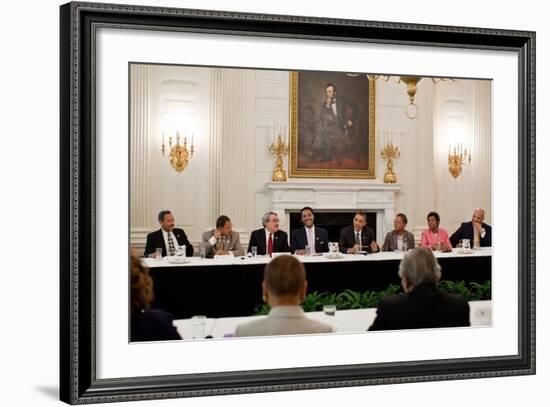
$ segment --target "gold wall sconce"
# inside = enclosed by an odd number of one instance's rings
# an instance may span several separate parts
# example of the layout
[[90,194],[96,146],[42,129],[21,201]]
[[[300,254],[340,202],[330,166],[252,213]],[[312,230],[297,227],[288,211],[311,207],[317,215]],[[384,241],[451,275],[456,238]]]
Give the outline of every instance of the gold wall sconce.
[[[188,149],[188,140],[187,136],[183,136],[183,144],[180,143],[181,138],[179,132],[176,130],[176,144],[172,143],[173,136],[168,137],[169,142],[168,145],[168,149],[169,149],[167,158],[170,160],[170,165],[179,173],[183,171],[188,165],[191,158],[192,158],[195,151],[194,140],[194,135],[192,135],[190,145]],[[163,157],[166,157],[165,153],[166,149],[164,137],[164,133],[163,131],[162,136],[161,152]]]
[[449,171],[454,178],[457,178],[461,173],[464,166],[471,163],[471,149],[464,147],[462,143],[458,143],[453,146],[449,145],[448,161],[448,165]]

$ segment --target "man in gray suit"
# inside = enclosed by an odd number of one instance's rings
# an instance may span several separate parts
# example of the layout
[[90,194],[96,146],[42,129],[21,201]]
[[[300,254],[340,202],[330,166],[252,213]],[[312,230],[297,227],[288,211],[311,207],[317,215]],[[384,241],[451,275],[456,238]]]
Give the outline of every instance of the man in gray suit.
[[220,215],[216,221],[216,229],[204,232],[202,236],[202,242],[201,247],[205,248],[206,256],[211,257],[215,255],[226,255],[231,253],[236,256],[244,256],[244,250],[241,245],[238,232],[232,231],[232,224],[229,218],[225,215]]
[[279,255],[266,265],[262,285],[263,299],[270,305],[271,309],[267,317],[238,325],[235,332],[236,336],[260,336],[317,333],[328,333],[334,331],[331,326],[312,319],[307,318],[300,305],[305,298],[307,290],[307,284],[304,265],[294,257],[287,255]]
[[394,223],[394,229],[386,234],[385,240],[381,251],[406,251],[414,248],[415,244],[414,239],[414,235],[410,232],[405,230],[407,223],[407,219],[406,215],[402,213],[398,213],[395,218]]

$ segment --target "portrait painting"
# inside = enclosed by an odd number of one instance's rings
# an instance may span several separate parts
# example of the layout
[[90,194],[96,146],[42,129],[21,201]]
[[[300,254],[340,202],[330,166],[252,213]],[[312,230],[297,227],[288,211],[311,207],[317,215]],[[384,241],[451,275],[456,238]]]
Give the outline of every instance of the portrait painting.
[[291,130],[290,153],[290,177],[374,178],[375,158],[374,150],[375,136],[375,97],[374,82],[365,74],[326,72],[291,72]]

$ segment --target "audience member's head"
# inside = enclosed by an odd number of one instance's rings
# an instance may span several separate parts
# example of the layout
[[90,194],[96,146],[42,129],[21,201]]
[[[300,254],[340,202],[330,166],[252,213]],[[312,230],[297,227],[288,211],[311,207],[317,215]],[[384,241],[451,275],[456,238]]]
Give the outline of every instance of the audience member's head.
[[312,208],[307,206],[303,208],[302,208],[300,212],[301,216],[301,220],[304,225],[309,228],[313,227],[314,219],[314,212]]
[[158,216],[158,220],[160,224],[162,229],[168,232],[172,231],[174,229],[175,223],[174,217],[170,211],[168,210],[163,210],[159,212]]
[[435,230],[439,227],[440,221],[440,217],[438,213],[434,211],[432,211],[428,213],[427,218],[428,226],[431,230]]
[[395,218],[394,221],[394,228],[396,232],[400,233],[404,231],[406,227],[408,221],[406,215],[402,213],[398,213]]
[[140,312],[143,310],[148,310],[153,299],[153,282],[148,270],[137,256],[131,255],[130,259],[131,261],[131,313]]
[[367,224],[367,217],[365,213],[361,211],[357,211],[355,215],[353,221],[354,230],[357,231],[361,231]]
[[305,269],[302,263],[293,256],[285,255],[275,257],[271,262],[266,265],[264,273],[264,280],[262,284],[263,295],[265,300],[271,307],[285,305],[298,305],[305,299],[307,288]]
[[437,284],[441,277],[441,268],[431,250],[427,248],[422,247],[413,249],[404,255],[399,267],[399,274],[404,291],[408,292],[421,284]]
[[272,211],[265,213],[263,217],[262,218],[262,224],[270,233],[274,233],[278,231],[279,229],[279,221],[278,214],[275,212]]

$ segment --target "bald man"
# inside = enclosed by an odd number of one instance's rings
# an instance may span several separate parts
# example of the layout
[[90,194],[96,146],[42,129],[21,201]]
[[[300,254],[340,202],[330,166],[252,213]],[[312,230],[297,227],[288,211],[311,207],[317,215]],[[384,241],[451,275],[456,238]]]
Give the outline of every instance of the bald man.
[[480,235],[480,247],[488,247],[492,246],[492,241],[491,226],[485,223],[484,224],[485,210],[482,208],[476,208],[472,215],[472,220],[469,222],[462,223],[460,227],[451,235],[450,240],[453,247],[456,247],[462,239],[470,239],[470,247],[474,247],[474,231],[478,231]]

